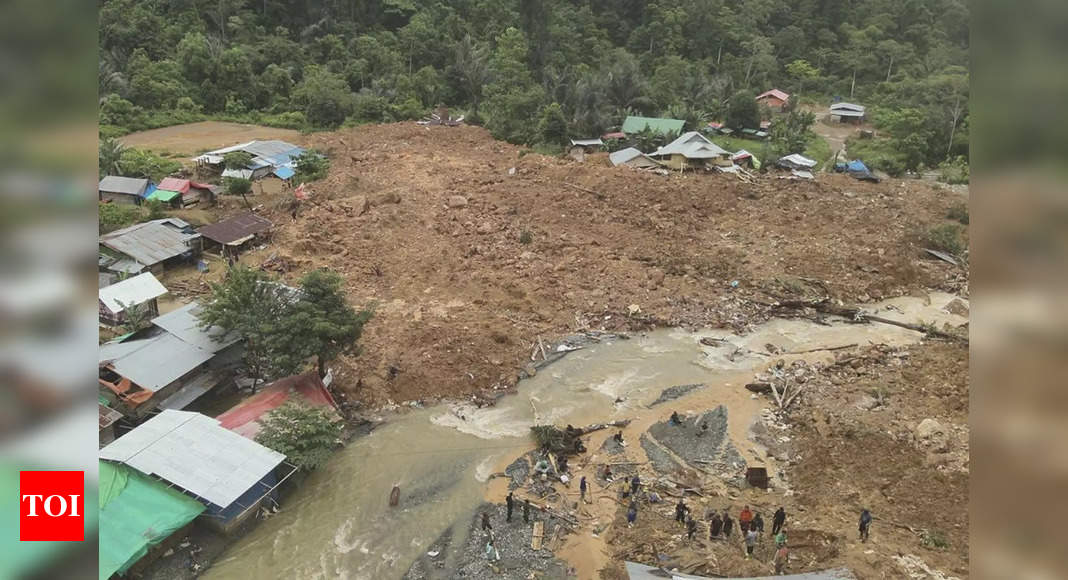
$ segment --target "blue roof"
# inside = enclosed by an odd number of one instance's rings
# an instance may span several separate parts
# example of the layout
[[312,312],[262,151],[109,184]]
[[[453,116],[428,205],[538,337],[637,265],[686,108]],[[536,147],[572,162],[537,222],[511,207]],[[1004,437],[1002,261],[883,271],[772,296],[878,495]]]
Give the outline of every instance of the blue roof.
[[287,167],[280,167],[275,169],[273,173],[278,177],[282,179],[288,179],[294,176],[295,172],[293,168]]
[[147,198],[153,193],[157,190],[157,184],[150,182],[149,183],[142,197]]

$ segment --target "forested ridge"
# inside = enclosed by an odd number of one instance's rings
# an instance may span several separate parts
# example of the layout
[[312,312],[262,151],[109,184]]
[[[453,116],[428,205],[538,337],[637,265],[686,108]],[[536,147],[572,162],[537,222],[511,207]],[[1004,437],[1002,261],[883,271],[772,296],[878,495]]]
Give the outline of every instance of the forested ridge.
[[310,130],[424,117],[433,106],[445,105],[490,129],[495,136],[518,144],[559,144],[568,136],[594,136],[619,125],[627,114],[685,119],[690,129],[724,118],[732,96],[779,88],[823,108],[835,97],[866,105],[877,126],[893,137],[894,162],[913,169],[967,154],[969,12],[965,0],[684,0],[656,3],[631,0],[326,0],[102,0],[100,12],[99,85],[103,136],[206,118],[224,118]]

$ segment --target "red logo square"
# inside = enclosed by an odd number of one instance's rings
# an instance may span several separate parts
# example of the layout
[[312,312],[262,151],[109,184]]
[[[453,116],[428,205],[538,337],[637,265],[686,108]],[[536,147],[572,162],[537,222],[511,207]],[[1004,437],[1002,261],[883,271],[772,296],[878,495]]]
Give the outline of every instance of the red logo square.
[[85,505],[84,498],[84,471],[21,471],[19,495],[20,501],[20,541],[83,541]]

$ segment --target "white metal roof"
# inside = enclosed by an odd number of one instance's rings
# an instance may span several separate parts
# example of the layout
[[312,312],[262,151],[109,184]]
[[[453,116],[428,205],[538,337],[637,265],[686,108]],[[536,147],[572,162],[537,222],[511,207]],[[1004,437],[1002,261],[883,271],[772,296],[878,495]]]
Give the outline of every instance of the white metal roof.
[[214,419],[195,413],[167,409],[100,450],[100,458],[126,464],[146,474],[156,476],[206,500],[225,509],[284,460],[285,456],[223,427]]
[[601,146],[605,143],[599,138],[595,138],[593,139],[571,139],[570,141],[573,146]]
[[702,158],[717,157],[723,155],[730,155],[727,151],[720,148],[698,132],[691,131],[681,135],[669,144],[659,148],[652,156],[658,156],[679,154],[689,158]]
[[138,305],[167,293],[167,289],[149,271],[145,273],[126,279],[100,289],[99,298],[109,310],[115,313],[122,312],[127,306]]
[[612,164],[617,166],[644,154],[641,151],[633,147],[629,147],[618,151],[612,152],[609,157]]
[[838,103],[834,103],[830,105],[830,110],[834,111],[836,112],[840,110],[845,111],[851,111],[864,112],[866,107],[859,105],[855,104],[846,102],[840,102]]
[[213,327],[207,330],[200,328],[198,314],[202,307],[196,301],[182,307],[153,319],[152,323],[185,342],[191,345],[211,353],[215,353],[237,342],[240,338],[234,334],[222,340],[216,340],[225,334],[223,328]]
[[108,361],[117,373],[129,379],[144,389],[154,392],[168,385],[213,357],[214,353],[187,343],[175,335],[164,332],[154,337],[114,344],[101,345],[99,353],[100,363]]

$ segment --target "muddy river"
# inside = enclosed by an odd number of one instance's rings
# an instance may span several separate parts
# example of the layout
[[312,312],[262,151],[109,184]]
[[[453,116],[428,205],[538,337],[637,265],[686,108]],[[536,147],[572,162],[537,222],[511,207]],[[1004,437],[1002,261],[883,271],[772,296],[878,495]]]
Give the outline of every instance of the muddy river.
[[[904,345],[918,341],[921,334],[890,325],[837,323],[823,325],[803,320],[773,320],[742,337],[714,329],[697,332],[669,329],[586,344],[518,385],[518,394],[502,398],[495,407],[480,409],[452,404],[412,410],[387,416],[388,423],[338,452],[328,465],[312,474],[295,493],[288,497],[280,511],[230,547],[203,576],[211,580],[258,578],[400,578],[418,555],[455,522],[462,522],[455,531],[462,536],[474,509],[487,497],[489,476],[532,447],[528,434],[536,418],[539,423],[584,425],[628,418],[636,420],[630,428],[643,428],[677,410],[703,411],[721,404],[727,406],[731,441],[747,461],[762,452],[747,436],[749,424],[767,402],[742,388],[754,375],[779,358],[830,359],[831,352],[817,351],[795,356],[768,357],[743,351],[763,351],[769,343],[786,352],[873,343]],[[871,306],[870,312],[901,321],[961,324],[967,321],[942,309],[954,296],[933,293],[928,300],[912,297],[897,298]],[[675,401],[647,409],[666,387],[695,383],[706,385]],[[399,507],[387,506],[392,486],[399,485],[402,492]],[[714,348],[699,343],[704,336],[727,340]]]

